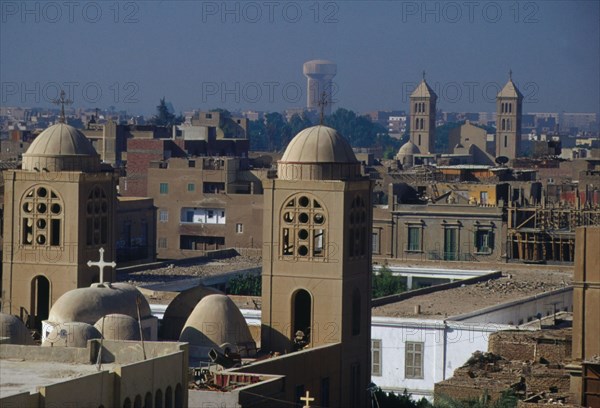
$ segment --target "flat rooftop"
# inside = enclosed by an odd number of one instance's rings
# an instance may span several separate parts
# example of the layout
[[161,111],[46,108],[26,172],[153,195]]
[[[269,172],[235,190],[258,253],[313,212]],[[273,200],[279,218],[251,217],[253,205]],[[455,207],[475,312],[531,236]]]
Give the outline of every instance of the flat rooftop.
[[[538,270],[533,265],[527,269],[513,270],[504,273],[500,278],[417,296],[385,305],[372,308],[372,316],[393,317],[408,317],[424,319],[440,319],[476,311],[485,308],[566,287],[571,284],[572,276],[571,271],[549,270]],[[420,306],[420,313],[415,313],[416,306]]]
[[[98,372],[98,367],[94,364],[60,363],[62,362],[39,361],[16,359],[0,359],[0,399],[25,392],[34,393],[41,387],[47,386]],[[114,364],[102,364],[102,371],[112,371]]]

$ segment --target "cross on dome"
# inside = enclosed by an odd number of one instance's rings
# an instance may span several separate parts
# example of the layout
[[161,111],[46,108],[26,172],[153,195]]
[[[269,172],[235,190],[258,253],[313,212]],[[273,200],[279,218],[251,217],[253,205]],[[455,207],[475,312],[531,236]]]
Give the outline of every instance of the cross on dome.
[[114,261],[110,262],[105,262],[104,259],[104,252],[105,252],[104,248],[100,248],[99,251],[100,255],[100,259],[96,262],[88,261],[87,264],[90,267],[95,266],[99,268],[100,272],[100,284],[104,283],[104,268],[108,266],[109,267],[114,268],[116,267],[116,263]]
[[323,91],[323,92],[320,99],[319,100],[318,105],[320,108],[320,125],[323,125],[324,119],[324,112],[325,108],[329,103],[326,91]]
[[64,90],[61,90],[60,94],[60,98],[55,99],[51,102],[57,105],[61,105],[61,111],[59,119],[60,124],[61,123],[65,123],[65,112],[64,108],[65,104],[68,105],[72,104],[73,102],[72,100],[68,99],[65,98],[66,95]]

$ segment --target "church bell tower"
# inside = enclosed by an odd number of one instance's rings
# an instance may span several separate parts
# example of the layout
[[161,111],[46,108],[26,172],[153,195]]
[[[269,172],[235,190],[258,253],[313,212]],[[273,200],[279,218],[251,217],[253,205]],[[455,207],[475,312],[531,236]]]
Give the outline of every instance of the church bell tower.
[[262,293],[262,349],[286,353],[305,347],[312,347],[340,343],[342,356],[340,361],[341,407],[366,407],[366,392],[370,379],[371,262],[371,239],[372,219],[371,202],[372,184],[368,178],[361,175],[360,165],[347,141],[333,129],[323,126],[315,126],[302,131],[291,141],[278,165],[278,177],[265,182],[265,199],[264,220],[265,246],[263,252]]
[[[64,123],[64,114],[60,122],[43,131],[33,142],[23,157],[22,169],[4,171],[5,186],[3,264],[0,292],[3,312],[17,315],[28,321],[31,327],[38,327],[42,320],[47,318],[51,306],[61,295],[74,288],[85,287],[99,280],[98,269],[87,265],[87,261],[98,259],[100,247],[105,249],[105,259],[111,261],[115,260],[115,239],[116,177],[111,170],[103,169],[98,155],[91,143],[80,131]],[[104,280],[115,281],[114,269]]]

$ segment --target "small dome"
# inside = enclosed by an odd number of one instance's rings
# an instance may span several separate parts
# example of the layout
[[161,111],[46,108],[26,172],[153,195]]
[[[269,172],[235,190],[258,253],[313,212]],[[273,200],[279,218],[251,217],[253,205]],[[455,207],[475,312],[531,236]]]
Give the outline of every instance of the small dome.
[[48,321],[52,323],[83,322],[94,325],[101,317],[112,314],[124,314],[137,320],[137,311],[136,300],[140,298],[140,314],[142,319],[152,316],[148,302],[135,286],[124,283],[115,283],[108,285],[98,285],[87,288],[79,288],[66,292],[56,301],[50,311]]
[[87,347],[87,341],[93,339],[99,339],[102,337],[99,331],[93,326],[89,324],[81,322],[68,322],[55,325],[53,329],[43,342],[41,346],[50,347],[76,347],[83,348]]
[[29,331],[23,322],[18,318],[10,314],[0,313],[0,338],[8,338],[8,344],[23,345],[33,345],[34,343]]
[[413,142],[409,140],[409,141],[402,145],[398,152],[396,156],[397,159],[407,156],[412,156],[416,154],[420,154],[420,150],[419,149]]
[[294,137],[287,147],[281,159],[278,163],[278,178],[286,180],[340,180],[361,177],[360,165],[349,143],[334,129],[324,126],[315,126],[303,130]]
[[234,303],[228,296],[220,294],[213,294],[204,297],[196,306],[187,320],[181,333],[180,341],[187,342],[192,346],[209,349],[214,348],[218,349],[225,343],[231,344],[242,355],[247,354],[247,350],[254,350],[256,346],[246,322],[240,311]]
[[23,155],[23,169],[33,171],[41,171],[45,169],[48,171],[98,171],[100,167],[100,159],[98,154],[91,143],[81,131],[65,123],[58,123],[44,130],[41,134],[37,136],[28,149]]
[[99,319],[94,326],[103,336],[106,340],[117,340],[121,341],[128,340],[140,340],[139,324],[137,320],[130,316],[121,314],[111,314]]
[[315,126],[303,130],[296,135],[287,147],[280,161],[290,163],[354,163],[358,161],[348,142],[334,129],[324,126]]

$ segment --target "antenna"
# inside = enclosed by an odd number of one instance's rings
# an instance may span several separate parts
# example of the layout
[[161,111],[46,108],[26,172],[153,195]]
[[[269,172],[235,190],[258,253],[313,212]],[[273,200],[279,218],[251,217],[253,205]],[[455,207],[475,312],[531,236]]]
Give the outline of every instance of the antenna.
[[61,110],[59,118],[59,122],[62,123],[66,123],[65,118],[65,112],[64,108],[65,104],[69,105],[73,103],[73,101],[69,99],[65,99],[66,94],[65,94],[64,90],[61,90],[60,94],[60,98],[57,99],[52,101],[52,103],[57,105],[61,105]]
[[509,69],[509,80],[512,80],[512,69]]
[[320,99],[318,103],[318,105],[320,108],[320,125],[323,125],[324,119],[324,112],[325,108],[329,103],[327,96],[327,94],[324,90],[323,92]]
[[424,69],[422,72],[422,77],[423,81],[425,81],[426,73],[426,72]]

